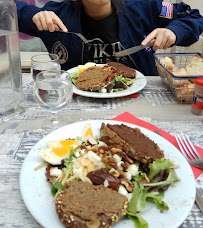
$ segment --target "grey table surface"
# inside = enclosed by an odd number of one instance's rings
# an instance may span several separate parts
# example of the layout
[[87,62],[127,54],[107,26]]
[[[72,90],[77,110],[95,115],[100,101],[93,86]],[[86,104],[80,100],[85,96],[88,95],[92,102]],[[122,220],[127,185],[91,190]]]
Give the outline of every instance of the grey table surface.
[[[194,144],[203,147],[203,122],[202,117],[191,114],[191,104],[178,104],[170,92],[162,83],[160,77],[147,77],[147,85],[139,94],[139,98],[129,98],[125,97],[108,99],[100,99],[78,96],[74,96],[70,106],[59,113],[59,117],[67,124],[83,120],[102,119],[111,119],[126,111],[141,119],[154,125],[171,134],[175,132],[184,131],[188,134]],[[33,92],[33,87],[34,83],[31,78],[31,74],[23,74],[23,88],[26,108],[25,112],[0,125],[0,217],[0,227],[22,227],[39,228],[40,226],[34,219],[28,211],[25,206],[20,193],[19,182],[20,169],[25,158],[31,149],[41,138],[49,133],[51,129],[45,130],[41,128],[42,123],[45,118],[50,118],[51,116],[48,112],[37,105]],[[203,228],[203,216],[195,203],[189,215],[180,227],[183,228],[189,228],[196,227]],[[196,185],[203,196],[203,174],[196,181]]]

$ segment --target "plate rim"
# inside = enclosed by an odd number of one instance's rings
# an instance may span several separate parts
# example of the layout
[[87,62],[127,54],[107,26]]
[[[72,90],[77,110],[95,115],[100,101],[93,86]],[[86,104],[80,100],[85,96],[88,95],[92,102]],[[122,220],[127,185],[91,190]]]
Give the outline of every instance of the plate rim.
[[[83,97],[101,98],[114,98],[127,96],[138,92],[140,91],[146,86],[147,82],[146,76],[143,75],[140,71],[136,70],[137,74],[136,75],[137,79],[141,80],[143,81],[141,85],[137,90],[133,90],[132,87],[129,87],[129,88],[125,90],[112,93],[102,93],[79,90],[73,83],[73,93],[77,94],[75,95],[85,96]],[[66,71],[69,73],[71,73],[78,70],[78,66],[72,68]],[[106,64],[97,64],[95,63],[96,66],[102,66]],[[132,85],[137,86],[135,85],[136,81],[137,80],[135,80]]]
[[[99,119],[95,120],[91,120],[79,121],[66,125],[51,132],[46,135],[40,140],[36,143],[28,153],[22,164],[20,172],[19,181],[20,190],[21,196],[26,207],[29,212],[35,220],[39,224],[44,227],[48,227],[40,221],[38,219],[32,211],[30,207],[25,199],[25,197],[23,193],[24,190],[22,185],[23,171],[23,170],[26,165],[26,161],[28,160],[30,152],[31,153],[33,153],[40,144],[48,139],[53,135],[54,135],[58,132],[62,131],[66,128],[76,124],[82,123],[86,124],[88,123],[92,124],[96,122],[100,122],[116,124],[124,124],[132,127],[139,128],[140,128],[141,132],[143,128],[144,130],[144,131],[150,132],[150,134],[154,134],[159,138],[164,141],[166,141],[171,144],[171,146],[175,148],[175,150],[178,150],[173,144],[166,139],[161,136],[158,135],[152,131],[148,129],[135,124],[125,122],[121,121],[113,120],[102,119]],[[195,201],[196,187],[195,179],[191,168],[183,156],[182,156],[181,160],[182,159],[187,167],[184,168],[189,168],[189,172],[191,173],[193,177],[193,183],[192,181],[191,185],[193,188],[193,196],[191,196],[193,199],[189,208],[188,209],[187,213],[184,218],[181,219],[174,227],[178,228],[188,216],[192,208]],[[181,153],[179,151],[179,157],[181,157]]]

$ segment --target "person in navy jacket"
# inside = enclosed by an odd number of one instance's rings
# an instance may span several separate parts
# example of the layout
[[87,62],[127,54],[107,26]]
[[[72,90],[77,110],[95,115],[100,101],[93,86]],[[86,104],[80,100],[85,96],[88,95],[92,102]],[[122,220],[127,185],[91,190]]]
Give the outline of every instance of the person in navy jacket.
[[[101,64],[111,61],[120,62],[130,67],[137,69],[145,75],[158,75],[153,56],[154,51],[161,49],[166,49],[172,45],[185,46],[189,46],[198,40],[200,35],[203,31],[203,18],[196,9],[192,9],[187,5],[183,3],[175,4],[167,3],[160,0],[73,0],[66,0],[62,2],[49,1],[41,8],[21,2],[16,1],[19,27],[19,31],[33,36],[40,37],[46,46],[49,52],[59,55],[62,69],[66,70],[89,61]],[[120,57],[112,56],[115,52],[142,44],[143,46],[149,42],[153,43],[153,47],[144,49],[136,53]],[[57,30],[60,30],[81,33],[88,39],[89,43],[85,44],[80,38],[73,34],[62,33]]]

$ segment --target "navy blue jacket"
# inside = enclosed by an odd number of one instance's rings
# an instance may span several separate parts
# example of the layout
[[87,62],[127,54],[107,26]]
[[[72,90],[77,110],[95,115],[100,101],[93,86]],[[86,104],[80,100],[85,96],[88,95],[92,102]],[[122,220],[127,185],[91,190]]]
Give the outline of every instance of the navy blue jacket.
[[[119,28],[119,36],[121,44],[125,48],[129,48],[133,46],[140,45],[143,39],[156,28],[167,28],[173,31],[176,35],[176,41],[175,45],[184,46],[189,46],[198,40],[200,35],[203,31],[203,19],[198,10],[191,10],[189,6],[183,3],[177,4],[173,4],[173,15],[171,19],[160,16],[162,11],[162,0],[124,0],[124,7],[118,12]],[[52,11],[56,13],[70,31],[82,33],[80,18],[81,14],[81,8],[72,4],[71,1],[66,1],[59,3],[51,1],[41,8],[21,2],[16,1],[19,27],[19,31],[30,35],[40,37],[50,53],[54,53],[57,48],[61,48],[65,53],[64,59],[61,63],[62,69],[69,69],[78,65],[88,62],[88,47],[75,35],[57,32],[39,31],[32,21],[32,18],[37,12],[45,10]],[[158,75],[153,56],[153,52],[147,52],[146,50],[142,50],[131,55],[131,57],[136,64],[138,70],[142,72],[145,75]]]

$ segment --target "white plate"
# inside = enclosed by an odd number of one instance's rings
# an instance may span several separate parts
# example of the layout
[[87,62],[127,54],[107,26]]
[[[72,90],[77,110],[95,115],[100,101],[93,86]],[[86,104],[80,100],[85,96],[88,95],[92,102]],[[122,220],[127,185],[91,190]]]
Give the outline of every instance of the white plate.
[[[93,92],[85,91],[78,89],[74,84],[73,87],[73,93],[75,93],[75,94],[87,97],[100,98],[113,98],[127,96],[138,92],[142,90],[146,85],[147,81],[145,76],[140,72],[136,70],[137,74],[136,73],[136,78],[132,85],[127,89],[125,90],[112,93],[105,93]],[[69,73],[72,73],[79,70],[79,68],[77,67],[75,67],[68,70]],[[103,64],[95,64],[98,66],[103,66]]]
[[[37,143],[29,153],[26,158],[22,166],[20,176],[20,188],[23,199],[28,209],[32,215],[43,227],[50,228],[62,228],[63,226],[56,214],[54,202],[51,193],[51,185],[46,181],[45,172],[45,167],[44,167],[34,172],[34,168],[41,164],[42,160],[39,158],[38,153],[39,148],[45,146],[47,141],[52,140],[57,140],[69,138],[74,138],[82,135],[82,131],[87,123],[91,124],[93,130],[93,134],[99,136],[99,130],[102,122],[114,124],[119,124],[123,122],[111,121],[106,121],[97,120],[93,121],[86,121],[74,123],[60,128],[49,134]],[[180,166],[175,170],[181,181],[176,183],[165,192],[164,201],[169,205],[169,210],[161,214],[154,204],[147,203],[146,208],[141,212],[141,216],[148,222],[150,228],[172,228],[179,227],[186,218],[190,211],[194,203],[196,190],[194,177],[191,168],[180,152],[169,142],[160,136],[144,128],[135,125],[123,123],[131,127],[136,127],[140,128],[142,132],[159,145],[159,146],[164,152],[165,156]],[[128,219],[124,219],[114,226],[116,228],[135,228],[134,223]]]

